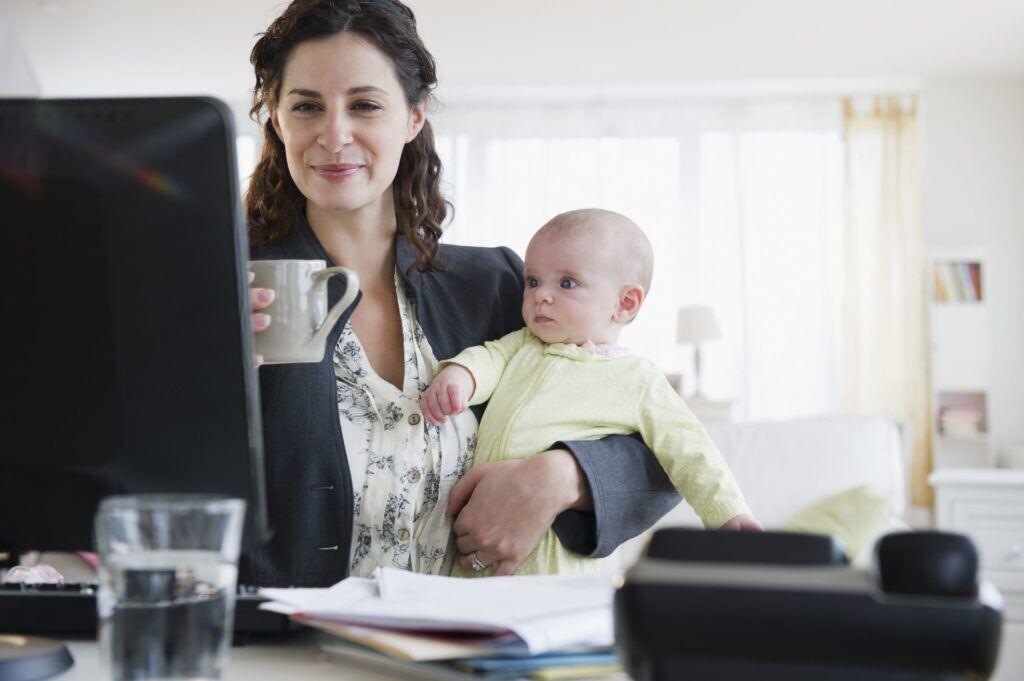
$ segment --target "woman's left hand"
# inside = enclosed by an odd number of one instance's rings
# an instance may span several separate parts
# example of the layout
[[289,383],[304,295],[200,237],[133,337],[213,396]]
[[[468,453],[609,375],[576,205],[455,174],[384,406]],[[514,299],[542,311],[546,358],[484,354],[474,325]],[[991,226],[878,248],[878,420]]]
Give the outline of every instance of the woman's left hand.
[[456,518],[453,526],[457,536],[458,562],[464,569],[472,570],[474,557],[487,566],[497,565],[494,575],[511,575],[533,550],[559,513],[569,508],[588,506],[589,492],[585,478],[573,455],[565,449],[547,450],[529,459],[484,463],[473,466],[451,490],[447,514]]

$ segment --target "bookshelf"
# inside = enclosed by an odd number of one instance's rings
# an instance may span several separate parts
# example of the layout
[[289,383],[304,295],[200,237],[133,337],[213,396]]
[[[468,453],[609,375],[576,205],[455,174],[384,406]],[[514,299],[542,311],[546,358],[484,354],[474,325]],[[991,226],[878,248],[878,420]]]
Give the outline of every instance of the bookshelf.
[[931,338],[932,356],[934,463],[936,469],[993,467],[995,463],[989,441],[989,397],[992,378],[991,347],[991,313],[987,298],[986,260],[982,251],[973,249],[931,252],[930,263]]

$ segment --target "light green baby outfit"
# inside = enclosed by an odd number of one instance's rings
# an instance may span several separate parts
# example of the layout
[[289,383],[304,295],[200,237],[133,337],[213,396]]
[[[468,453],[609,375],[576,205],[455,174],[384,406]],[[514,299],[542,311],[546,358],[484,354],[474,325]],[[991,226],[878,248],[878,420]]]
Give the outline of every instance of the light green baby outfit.
[[[560,441],[596,440],[610,435],[639,433],[686,501],[692,506],[707,528],[716,528],[738,514],[750,512],[730,469],[701,424],[653,363],[637,356],[609,357],[573,344],[546,344],[525,328],[479,346],[471,347],[441,365],[460,364],[471,372],[477,385],[470,405],[490,401],[477,431],[476,462],[530,458]],[[581,557],[565,549],[550,528],[539,544],[517,570],[515,574],[583,574],[601,570],[600,560]],[[453,576],[487,576],[493,569],[472,573],[455,565]]]

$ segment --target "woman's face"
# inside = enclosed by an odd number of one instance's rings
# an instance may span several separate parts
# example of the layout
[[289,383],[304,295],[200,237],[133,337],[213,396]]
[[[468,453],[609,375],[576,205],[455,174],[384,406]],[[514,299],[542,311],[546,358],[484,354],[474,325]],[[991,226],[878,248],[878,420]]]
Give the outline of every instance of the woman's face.
[[423,102],[410,110],[389,58],[372,44],[353,34],[343,33],[331,37],[302,43],[295,47],[285,64],[278,105],[272,118],[275,129],[284,144],[289,171],[300,192],[320,209],[331,211],[354,211],[376,205],[392,185],[404,145],[418,134],[425,120],[425,107]]

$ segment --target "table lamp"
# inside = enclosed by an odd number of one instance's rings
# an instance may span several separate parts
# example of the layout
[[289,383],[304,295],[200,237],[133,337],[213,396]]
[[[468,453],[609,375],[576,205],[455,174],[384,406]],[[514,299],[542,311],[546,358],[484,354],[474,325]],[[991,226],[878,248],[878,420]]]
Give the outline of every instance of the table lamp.
[[694,397],[703,398],[701,390],[701,363],[700,346],[702,342],[721,338],[721,333],[713,309],[709,306],[692,306],[680,308],[678,313],[677,340],[678,344],[694,344],[695,389]]

